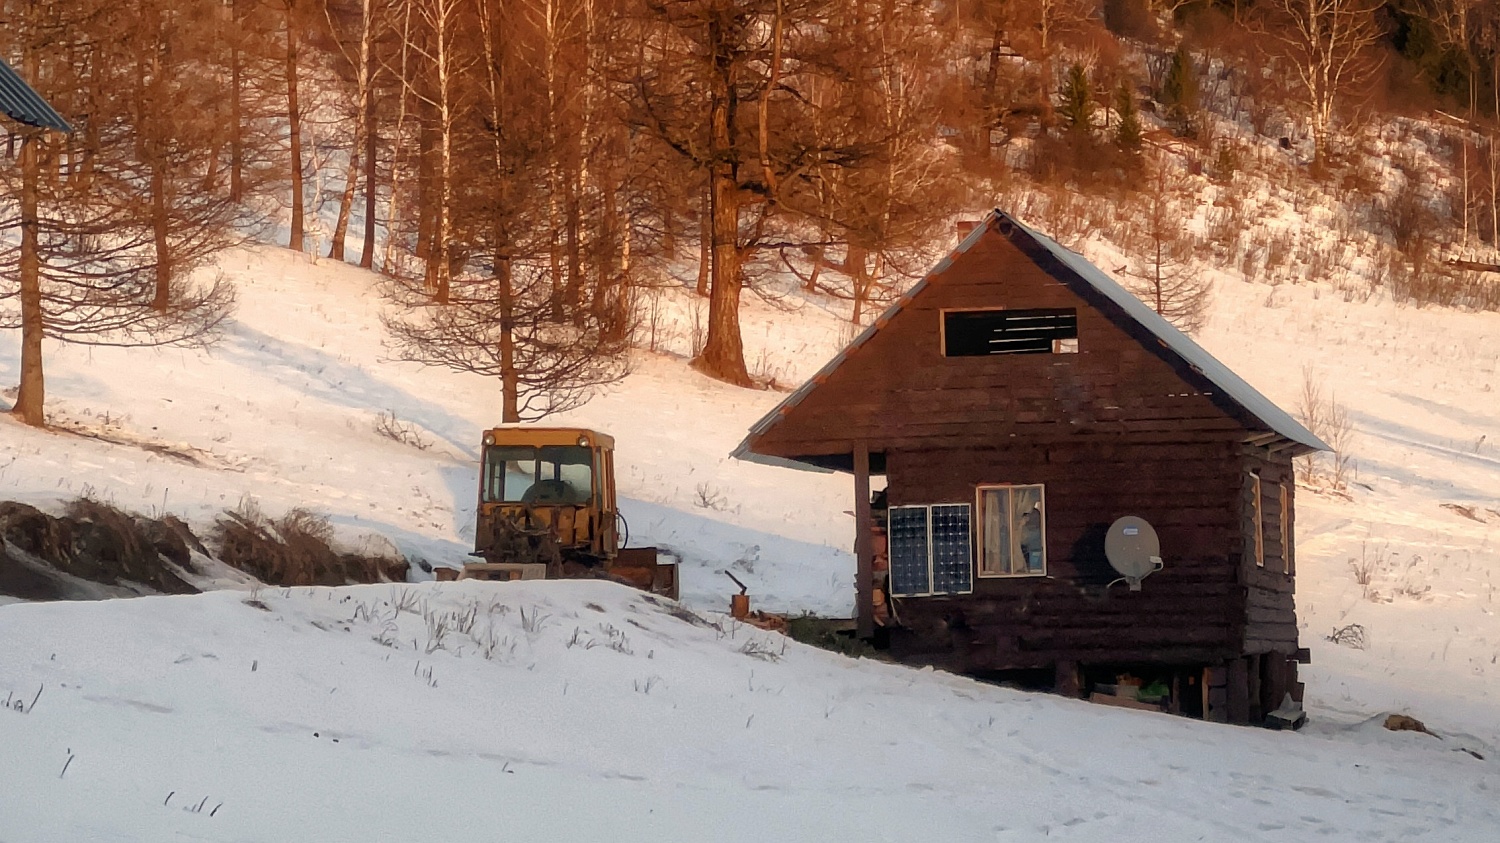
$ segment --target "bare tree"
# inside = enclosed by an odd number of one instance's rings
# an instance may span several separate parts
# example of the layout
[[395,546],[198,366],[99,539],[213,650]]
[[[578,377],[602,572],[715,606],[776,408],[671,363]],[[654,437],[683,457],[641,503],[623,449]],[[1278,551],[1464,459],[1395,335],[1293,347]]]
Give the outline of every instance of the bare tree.
[[1267,0],[1263,30],[1270,33],[1279,58],[1289,65],[1298,97],[1307,112],[1315,146],[1315,160],[1319,165],[1326,161],[1331,137],[1347,99],[1359,100],[1383,61],[1371,50],[1382,34],[1374,13],[1382,6],[1381,0]]
[[[20,227],[20,243],[0,242],[0,329],[20,329],[22,337],[21,379],[14,413],[26,424],[45,425],[45,384],[42,355],[42,338],[92,345],[150,345],[199,343],[211,340],[233,306],[233,290],[224,282],[191,283],[186,272],[214,233],[182,224],[182,205],[171,201],[169,172],[181,176],[159,135],[147,142],[136,107],[145,95],[119,97],[117,92],[137,90],[146,69],[133,53],[139,10],[101,1],[70,4],[17,4],[5,7],[9,24],[0,36],[0,50],[21,56],[21,67],[41,93],[76,123],[79,131],[65,140],[30,135],[23,140],[20,168],[0,168],[0,228]],[[143,149],[155,157],[142,162]]]
[[[437,302],[421,278],[398,273],[389,283],[389,295],[404,309],[386,321],[397,357],[497,378],[503,422],[529,421],[579,406],[599,388],[625,375],[628,332],[616,323],[620,311],[603,305],[603,289],[614,283],[620,260],[581,248],[610,239],[595,229],[612,224],[606,211],[578,213],[579,267],[592,266],[608,278],[565,302],[559,319],[554,271],[558,225],[568,224],[553,193],[558,156],[546,127],[557,118],[557,101],[547,87],[548,67],[533,51],[543,41],[530,38],[532,29],[549,25],[534,7],[500,0],[474,0],[465,47],[472,55],[454,63],[454,85],[466,90],[450,120],[453,157],[448,240],[466,259],[453,261],[446,299]],[[598,176],[585,174],[575,190],[596,182]],[[601,196],[600,205],[620,201],[614,196]]]
[[[1489,120],[1485,130],[1485,167],[1488,179],[1488,202],[1490,214],[1490,246],[1500,251],[1500,7],[1493,3],[1476,3],[1468,24],[1471,35],[1468,50],[1474,75],[1471,79],[1471,100],[1477,100],[1474,90],[1480,80],[1487,81],[1493,99],[1489,105]],[[1487,59],[1488,68],[1480,69],[1480,59]],[[1470,120],[1476,122],[1472,106]]]
[[324,12],[346,83],[354,100],[350,122],[352,126],[344,188],[328,257],[338,260],[344,260],[346,234],[362,164],[364,173],[365,227],[360,263],[362,267],[371,268],[373,264],[377,188],[375,159],[378,142],[375,125],[376,103],[377,48],[382,37],[390,31],[391,24],[387,0],[325,0]]
[[1315,452],[1297,458],[1296,477],[1306,485],[1312,486],[1324,475],[1319,466],[1326,464],[1328,487],[1335,492],[1346,492],[1354,464],[1351,449],[1354,437],[1354,426],[1346,407],[1338,401],[1334,392],[1326,393],[1311,366],[1304,366],[1302,389],[1296,412],[1297,418],[1309,431],[1329,445],[1331,451],[1325,454]]
[[811,167],[829,151],[805,145],[795,149],[787,127],[806,127],[805,112],[810,108],[804,90],[813,78],[831,71],[821,54],[815,62],[810,52],[820,44],[822,16],[831,0],[642,0],[635,13],[627,17],[635,47],[611,74],[633,110],[628,119],[656,143],[680,157],[705,185],[709,310],[706,341],[694,365],[712,376],[740,385],[750,385],[739,327],[739,304],[748,266],[768,243],[779,240],[776,222],[783,209],[778,199],[790,173]]
[[580,327],[573,319],[560,323],[551,318],[550,282],[545,261],[522,260],[500,253],[499,261],[488,255],[473,271],[454,276],[446,305],[433,304],[424,290],[395,289],[395,296],[413,307],[406,314],[386,320],[396,358],[497,378],[501,386],[503,422],[533,421],[581,406],[600,388],[626,375],[626,342],[610,338],[600,324],[588,320]]
[[135,73],[125,81],[134,149],[126,172],[129,178],[147,186],[148,204],[144,209],[151,232],[155,285],[152,307],[163,312],[169,308],[176,283],[211,260],[218,251],[239,240],[233,228],[249,219],[246,209],[232,198],[230,188],[216,158],[234,130],[223,118],[223,100],[216,85],[202,77],[203,66],[197,55],[200,44],[212,41],[217,17],[212,3],[198,0],[195,14],[168,14],[156,2],[140,1],[126,40],[134,57]]
[[1146,189],[1140,197],[1131,259],[1128,264],[1128,287],[1154,310],[1184,332],[1193,333],[1201,328],[1207,312],[1212,283],[1192,265],[1190,244],[1183,236],[1183,198],[1187,192],[1181,179],[1167,162],[1159,160],[1152,165]]
[[1478,102],[1479,71],[1476,50],[1480,24],[1479,18],[1481,6],[1492,5],[1478,0],[1425,0],[1423,6],[1447,46],[1463,58],[1467,93],[1465,105],[1468,123],[1464,127],[1464,136],[1460,137],[1461,198],[1459,211],[1461,228],[1461,245],[1466,246],[1472,226],[1470,217],[1476,201],[1472,184],[1474,174],[1470,159],[1477,151],[1467,135],[1475,120]]
[[464,28],[474,21],[466,0],[405,0],[419,35],[407,42],[418,57],[426,78],[421,81],[410,75],[403,77],[407,91],[434,115],[429,125],[437,147],[432,175],[431,196],[425,203],[432,214],[432,229],[426,255],[426,282],[436,303],[445,303],[449,297],[453,255],[452,211],[455,185],[455,139],[458,121],[468,104],[462,78],[477,59],[464,39]]
[[229,200],[242,203],[284,189],[288,178],[283,137],[286,123],[285,88],[277,84],[285,64],[279,32],[284,22],[284,12],[265,0],[231,0],[220,4],[209,4],[218,14],[198,6],[212,22],[210,36],[192,43],[178,60],[195,62],[195,76],[206,94],[217,94],[204,115],[221,124],[229,160],[221,161],[222,149],[210,157],[229,172]]
[[[783,202],[817,223],[819,239],[798,249],[813,259],[804,285],[851,299],[850,322],[860,324],[869,306],[896,292],[927,267],[929,246],[947,227],[961,197],[951,153],[934,145],[935,127],[942,124],[953,98],[942,95],[955,82],[946,65],[950,58],[925,6],[848,3],[836,8],[831,28],[837,34],[828,55],[844,69],[845,79],[818,79],[807,88],[812,104],[809,135],[819,146],[860,151],[860,161],[826,160],[783,194]],[[819,283],[820,270],[827,268],[847,278],[847,289]],[[843,251],[842,261],[829,257],[830,249]]]
[[[807,241],[799,229],[807,220],[795,196],[830,167],[853,167],[871,161],[868,143],[830,144],[818,131],[818,85],[853,81],[843,63],[846,56],[839,44],[841,6],[858,5],[857,0],[641,0],[637,12],[621,22],[630,27],[633,49],[612,73],[620,94],[633,107],[627,119],[652,143],[677,155],[706,181],[708,201],[709,309],[706,342],[693,365],[714,377],[740,385],[750,385],[740,333],[739,302],[751,268],[770,251]],[[872,11],[880,4],[864,3]]]
[[303,23],[298,15],[304,10],[296,0],[283,0],[283,30],[285,43],[284,74],[286,89],[286,113],[289,144],[289,171],[291,183],[291,201],[288,249],[301,252],[304,248],[305,210],[302,142],[302,111],[299,93],[300,65],[299,53]]

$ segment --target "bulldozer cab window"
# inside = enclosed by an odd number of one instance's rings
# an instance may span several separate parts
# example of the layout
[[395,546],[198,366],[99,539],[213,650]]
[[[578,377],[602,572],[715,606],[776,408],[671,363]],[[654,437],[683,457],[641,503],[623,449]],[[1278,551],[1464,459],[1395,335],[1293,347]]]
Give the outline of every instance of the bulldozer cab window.
[[586,504],[592,498],[593,458],[590,448],[575,446],[549,446],[537,447],[497,445],[486,447],[483,471],[483,498],[485,502],[520,503],[543,505],[569,504],[576,505]]

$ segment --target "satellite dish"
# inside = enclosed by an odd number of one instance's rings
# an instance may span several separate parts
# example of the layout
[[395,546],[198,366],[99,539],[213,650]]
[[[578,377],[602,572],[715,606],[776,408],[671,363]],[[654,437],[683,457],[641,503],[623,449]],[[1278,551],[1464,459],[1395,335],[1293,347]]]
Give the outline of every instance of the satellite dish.
[[1141,581],[1147,576],[1163,568],[1158,537],[1154,529],[1145,519],[1134,516],[1126,516],[1118,519],[1110,527],[1105,538],[1105,553],[1110,564],[1122,577],[1109,585],[1124,581],[1132,592],[1141,590]]

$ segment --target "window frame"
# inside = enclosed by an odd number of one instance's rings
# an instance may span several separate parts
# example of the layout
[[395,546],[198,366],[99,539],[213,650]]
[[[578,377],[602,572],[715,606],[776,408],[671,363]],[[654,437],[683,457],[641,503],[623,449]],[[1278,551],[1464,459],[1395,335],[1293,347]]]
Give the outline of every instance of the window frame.
[[[975,511],[972,505],[964,502],[892,505],[887,512],[904,509],[922,509],[925,513],[925,538],[927,570],[927,591],[901,593],[896,591],[894,574],[895,558],[890,559],[886,587],[887,593],[894,598],[916,598],[973,595],[975,588],[974,515]],[[956,591],[936,591],[935,555],[932,524],[933,517],[932,510],[936,507],[962,507],[967,511],[968,527],[968,589]]]
[[1290,521],[1291,501],[1291,493],[1288,480],[1284,480],[1279,484],[1279,499],[1280,505],[1279,520],[1282,548],[1282,565],[1284,574],[1290,575],[1294,573],[1292,549],[1292,533]]
[[[1079,317],[1078,308],[981,306],[979,307],[959,307],[939,308],[938,314],[939,324],[939,353],[945,359],[984,359],[994,357],[1005,357],[1019,354],[1026,355],[1037,354],[1073,356],[1081,352],[1081,324],[1077,324]],[[947,316],[951,313],[973,313],[1004,312],[1009,311],[1071,311],[1075,320],[1075,335],[1070,338],[1053,338],[1049,352],[1027,352],[993,353],[982,355],[950,355],[948,351],[947,328]],[[1065,350],[1060,344],[1065,340],[1072,340],[1073,346]]]
[[[589,454],[584,461],[566,462],[566,456],[578,456],[570,452],[589,452],[590,448],[574,445],[527,445],[493,444],[484,446],[481,456],[480,504],[524,504],[525,490],[513,497],[507,490],[509,466],[524,462],[531,462],[529,489],[544,481],[561,481],[571,489],[584,495],[583,500],[565,505],[585,506],[597,499],[601,492],[599,485],[599,473],[596,469],[594,456]],[[573,479],[565,478],[565,469],[580,468],[588,474],[587,483],[574,483]],[[494,454],[499,451],[530,452],[529,458],[494,460]],[[499,496],[493,496],[496,464],[501,466]],[[554,455],[550,460],[545,454],[550,451]]]
[[[978,514],[977,525],[972,529],[975,535],[976,551],[974,555],[975,578],[996,579],[1043,578],[1048,576],[1047,500],[1045,483],[996,483],[977,485],[974,512]],[[1040,529],[1042,548],[1042,565],[1039,571],[1026,570],[1020,573],[986,573],[984,562],[986,547],[984,532],[985,518],[984,500],[986,491],[1012,490],[1031,488],[1038,489],[1041,510]],[[1012,522],[1010,529],[1013,535],[1016,527]],[[1013,518],[1014,512],[1012,506],[1009,511]]]
[[1258,472],[1251,471],[1249,475],[1252,481],[1250,487],[1252,498],[1251,504],[1252,508],[1251,512],[1254,535],[1253,556],[1256,567],[1260,569],[1265,569],[1265,548],[1264,533],[1265,529],[1262,480]]

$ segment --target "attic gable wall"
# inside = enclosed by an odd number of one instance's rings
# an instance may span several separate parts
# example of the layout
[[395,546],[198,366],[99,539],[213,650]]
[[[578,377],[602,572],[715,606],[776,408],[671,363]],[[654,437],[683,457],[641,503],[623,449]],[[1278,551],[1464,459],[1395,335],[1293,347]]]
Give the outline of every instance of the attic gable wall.
[[[788,457],[850,452],[853,442],[864,438],[874,452],[1002,445],[1020,438],[1034,443],[1127,435],[1134,441],[1173,441],[1235,438],[1247,429],[1215,403],[1208,390],[1188,382],[1178,371],[1061,282],[1049,275],[1001,234],[991,230],[938,274],[885,325],[753,443],[757,453]],[[1079,317],[1079,353],[945,358],[939,343],[942,309],[995,308],[1075,308]]]

